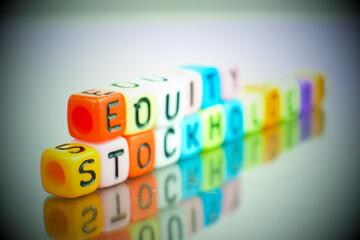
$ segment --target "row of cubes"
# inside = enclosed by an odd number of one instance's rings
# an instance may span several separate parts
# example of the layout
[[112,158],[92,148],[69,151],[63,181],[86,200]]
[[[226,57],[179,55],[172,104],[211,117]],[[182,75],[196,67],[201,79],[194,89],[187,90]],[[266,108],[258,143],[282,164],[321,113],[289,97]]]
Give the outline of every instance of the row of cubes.
[[67,199],[56,197],[48,197],[44,203],[44,220],[46,231],[52,239],[142,239],[153,236],[153,239],[169,239],[181,236],[186,239],[198,232],[205,226],[209,226],[238,207],[240,199],[240,182],[238,177],[240,172],[251,168],[259,164],[266,163],[275,159],[282,152],[292,148],[300,141],[305,141],[320,134],[323,128],[323,113],[317,109],[312,115],[304,116],[297,120],[288,122],[269,128],[262,132],[248,136],[238,141],[226,144],[220,147],[191,158],[181,160],[177,163],[154,171],[137,178],[130,179],[125,182],[109,188],[100,189],[93,193],[76,199]]
[[[291,77],[272,85],[250,87],[246,88],[240,84],[238,68],[220,68],[190,65],[175,69],[137,78],[129,82],[123,81],[101,89],[93,89],[84,91],[71,95],[68,101],[68,127],[70,135],[77,139],[92,142],[106,141],[119,136],[137,134],[155,128],[171,126],[181,121],[185,117],[197,113],[201,110],[229,100],[238,99],[242,102],[254,101],[267,103],[268,115],[264,127],[275,123],[309,111],[313,105],[319,105],[323,97],[324,87],[324,77],[320,74],[303,74]],[[249,96],[248,92],[257,93],[261,96]],[[239,96],[240,92],[246,93]],[[260,107],[257,111],[262,111]]]
[[[106,144],[92,145],[93,147],[75,142],[56,146],[45,150],[42,157],[41,166],[42,181],[44,189],[48,192],[55,195],[70,198],[76,197],[90,193],[94,191],[99,187],[103,188],[109,186],[119,183],[125,180],[130,172],[142,171],[147,172],[152,170],[159,158],[154,158],[153,152],[156,139],[152,130],[133,136],[129,139],[121,137],[111,141]],[[246,155],[254,161],[258,161],[256,156],[262,156],[258,153],[263,147],[265,143],[273,155],[282,150],[290,148],[300,139],[307,139],[313,134],[317,134],[322,131],[322,113],[321,109],[317,109],[310,115],[304,115],[298,120],[286,122],[267,129],[259,134],[248,135],[243,139],[238,140],[235,142],[249,142],[248,145],[252,146],[252,142],[257,146],[258,152],[252,150],[245,151]],[[180,149],[181,142],[175,142],[180,145],[170,144],[169,140],[175,141],[171,138],[160,138],[159,141],[163,147],[162,152],[165,157],[165,152],[175,149]],[[152,136],[153,141],[149,142],[149,138],[142,138],[143,134]],[[266,138],[271,140],[263,141],[262,133]],[[215,153],[212,151],[206,151],[201,154],[211,153]],[[273,159],[272,158],[268,153],[266,159]],[[314,115],[316,120],[310,121]],[[268,146],[271,143],[276,146]],[[255,155],[250,154],[254,151]],[[236,159],[235,154],[232,158]],[[167,135],[162,134],[163,137]]]

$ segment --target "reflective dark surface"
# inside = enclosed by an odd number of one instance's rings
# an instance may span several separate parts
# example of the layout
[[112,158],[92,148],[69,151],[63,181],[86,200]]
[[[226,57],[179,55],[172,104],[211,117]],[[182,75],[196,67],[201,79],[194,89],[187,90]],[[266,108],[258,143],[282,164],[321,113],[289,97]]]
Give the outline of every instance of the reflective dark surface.
[[[2,93],[0,97],[2,109],[1,122],[3,139],[1,146],[1,234],[8,239],[47,239],[57,236],[76,236],[80,239],[92,238],[109,239],[127,238],[138,239],[141,234],[167,240],[171,236],[195,239],[340,239],[355,235],[359,216],[359,138],[358,83],[360,58],[358,45],[360,41],[358,24],[349,20],[306,18],[274,18],[197,20],[147,21],[138,20],[118,21],[114,18],[101,21],[92,18],[81,17],[70,20],[54,18],[2,23],[0,67]],[[122,79],[130,79],[136,74],[191,62],[203,63],[211,60],[239,62],[243,81],[275,79],[293,70],[313,68],[322,70],[326,77],[326,94],[322,110],[316,111],[313,115],[280,125],[201,155],[191,161],[184,161],[116,186],[73,200],[60,199],[49,195],[42,189],[40,175],[40,155],[45,148],[70,141],[66,123],[66,102],[71,93],[86,89],[100,87]]]

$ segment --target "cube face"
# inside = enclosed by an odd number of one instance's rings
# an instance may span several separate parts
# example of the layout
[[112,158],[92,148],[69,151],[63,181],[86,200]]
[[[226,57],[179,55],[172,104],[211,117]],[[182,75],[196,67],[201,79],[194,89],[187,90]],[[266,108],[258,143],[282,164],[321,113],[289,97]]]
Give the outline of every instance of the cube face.
[[46,149],[43,153],[41,159],[41,177],[44,190],[51,194],[67,198],[73,198],[87,194],[88,194],[96,190],[99,184],[100,174],[100,163],[99,156],[95,149],[82,144],[70,143],[60,145]]
[[163,128],[156,129],[154,130],[155,134],[155,148],[156,146],[155,155],[155,169],[161,168],[169,165],[178,161],[181,153],[181,131],[180,126],[181,125],[177,124],[172,126]]
[[102,189],[97,192],[101,202],[103,212],[102,217],[103,215],[103,223],[102,232],[107,232],[115,230],[125,226],[130,222],[130,216],[131,212],[130,209],[131,205],[130,200],[130,194],[128,185],[125,182],[116,186],[110,188]]
[[209,226],[215,223],[220,217],[222,206],[222,193],[220,189],[216,189],[208,193],[203,193],[199,196],[201,197],[204,211],[204,226]]
[[187,231],[186,227],[187,227],[185,214],[181,208],[177,206],[177,207],[172,208],[165,210],[159,212],[158,218],[160,234],[160,238],[158,239],[185,239],[185,236]]
[[67,119],[69,132],[72,137],[82,140],[91,141],[103,141],[111,139],[115,137],[123,135],[126,127],[126,108],[124,96],[122,94],[107,90],[99,89],[92,89],[71,95],[68,102]]
[[156,218],[152,217],[153,218],[149,218],[131,223],[129,227],[128,228],[130,233],[131,239],[131,240],[148,239],[152,239],[156,240],[160,239],[159,226],[158,222]]
[[301,104],[300,89],[298,82],[293,78],[287,78],[289,79],[284,79],[284,80],[280,85],[280,92],[281,100],[280,105],[281,109],[280,111],[281,119],[284,121],[289,121],[294,119],[298,117],[299,116]]
[[183,119],[180,124],[181,132],[181,150],[180,159],[188,158],[196,155],[202,151],[203,147],[203,133],[200,115],[198,114],[195,114],[188,116]]
[[181,201],[181,177],[180,170],[178,165],[174,164],[165,168],[154,170],[154,175],[156,179],[157,187],[157,193],[158,199],[157,203],[158,205],[157,209],[164,209],[169,207],[174,206]]
[[129,152],[129,177],[134,177],[142,175],[154,169],[155,161],[155,144],[154,131],[150,130],[135,135],[127,136],[125,138],[128,144]]
[[279,123],[280,121],[280,90],[274,87],[269,87],[264,91],[265,95],[265,127],[269,127]]
[[251,134],[257,132],[258,132],[264,128],[265,118],[265,100],[264,95],[259,92],[253,91],[244,91],[240,94],[239,99],[242,105],[243,113],[244,128],[245,134]]
[[324,99],[325,89],[325,79],[323,74],[313,72],[303,73],[296,74],[296,77],[300,79],[305,79],[309,80],[312,84],[312,105],[318,107],[322,105],[323,97]]
[[157,110],[155,128],[159,128],[173,125],[179,122],[184,116],[185,98],[184,90],[185,86],[185,82],[176,76],[164,72],[164,73],[149,75],[144,76],[136,80],[140,85],[147,89],[152,91],[156,94],[157,98]]
[[221,148],[217,148],[210,151],[204,152],[201,154],[202,164],[202,175],[203,177],[201,191],[204,192],[210,191],[221,186],[224,183],[226,175],[225,177],[226,162],[224,150]]
[[264,158],[264,141],[263,137],[261,133],[257,133],[252,135],[244,137],[244,167],[245,169],[249,169],[258,165],[262,163]]
[[239,139],[243,137],[244,135],[244,130],[243,115],[241,103],[236,99],[232,100],[226,101],[224,101],[223,106],[224,106],[226,121],[226,132],[224,141],[225,143],[234,141]]
[[223,67],[219,67],[221,86],[221,87],[222,93],[221,91],[222,100],[230,100],[236,97],[238,94],[240,90],[240,89],[239,66],[235,65],[233,66]]
[[184,99],[183,97],[184,105],[184,116],[188,116],[196,113],[200,110],[202,102],[203,86],[202,79],[201,75],[197,72],[185,69],[184,69],[178,68],[180,69],[172,69],[167,71],[167,73],[177,77],[179,81],[183,82],[184,86]]
[[137,83],[123,82],[117,82],[106,88],[109,90],[121,93],[124,96],[126,108],[126,128],[123,135],[132,135],[146,131],[153,128],[155,124],[157,113],[157,98],[154,92],[145,87],[141,84]]
[[225,181],[229,181],[234,178],[236,178],[239,174],[242,168],[243,164],[243,141],[241,138],[240,140],[226,144],[225,143],[222,147],[225,153],[226,165],[226,176]]
[[127,142],[124,137],[118,137],[111,140],[103,142],[97,143],[93,143],[89,142],[81,141],[75,139],[71,142],[76,143],[80,143],[91,147],[95,149],[99,155],[100,161],[100,175],[99,188],[103,188],[111,186],[119,183],[124,181],[128,178],[129,172],[129,150]]
[[96,193],[94,193],[75,199],[67,199],[56,197],[49,197],[45,200],[43,212],[44,216],[44,223],[47,234],[53,239],[86,239],[93,238],[101,233],[102,229],[102,207],[99,199]]
[[131,207],[130,221],[135,221],[150,217],[156,212],[157,208],[157,186],[155,177],[151,172],[140,177],[128,180],[127,183],[129,187],[130,191]]
[[203,94],[202,92],[203,97],[202,102],[201,109],[207,108],[213,105],[217,104],[221,102],[221,87],[219,74],[217,69],[213,67],[208,66],[204,66],[188,65],[189,66],[184,66],[181,68],[192,70],[197,72],[201,74],[203,86]]
[[223,105],[218,104],[211,107],[209,107],[200,111],[200,114],[203,131],[203,149],[206,150],[218,147],[224,142],[226,131],[226,126],[225,111]]
[[186,159],[184,159],[178,162],[178,166],[179,166],[181,172],[182,186],[182,200],[191,198],[196,196],[200,193],[202,185],[202,164],[201,157],[199,156],[194,156],[194,157]]
[[299,84],[300,88],[300,95],[301,99],[300,110],[300,116],[307,115],[311,113],[312,109],[312,83],[307,79],[298,79]]
[[199,197],[194,197],[185,201],[182,201],[180,205],[185,213],[186,223],[186,227],[187,231],[186,235],[186,239],[192,236],[201,230],[203,226],[204,217],[202,201]]

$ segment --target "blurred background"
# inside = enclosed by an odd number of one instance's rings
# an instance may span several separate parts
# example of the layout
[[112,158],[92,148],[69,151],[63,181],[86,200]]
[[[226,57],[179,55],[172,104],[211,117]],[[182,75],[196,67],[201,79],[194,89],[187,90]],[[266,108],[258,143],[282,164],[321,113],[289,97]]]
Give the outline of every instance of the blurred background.
[[239,63],[243,82],[270,81],[298,70],[319,70],[326,75],[326,93],[323,109],[326,121],[324,133],[315,141],[310,141],[279,157],[274,164],[262,166],[242,175],[241,189],[242,203],[233,215],[197,235],[197,239],[218,239],[224,236],[228,239],[298,239],[311,238],[324,239],[355,238],[359,220],[359,129],[358,125],[360,41],[359,9],[350,1],[305,0],[301,1],[270,0],[266,1],[229,0],[173,1],[94,1],[46,1],[45,0],[1,2],[0,39],[0,72],[1,130],[2,134],[0,179],[2,190],[0,199],[1,233],[9,239],[29,238],[47,239],[43,216],[43,203],[48,194],[41,187],[40,170],[40,156],[44,149],[71,140],[67,128],[66,115],[67,99],[73,93],[81,90],[104,86],[120,80],[130,80],[140,74],[191,63]]

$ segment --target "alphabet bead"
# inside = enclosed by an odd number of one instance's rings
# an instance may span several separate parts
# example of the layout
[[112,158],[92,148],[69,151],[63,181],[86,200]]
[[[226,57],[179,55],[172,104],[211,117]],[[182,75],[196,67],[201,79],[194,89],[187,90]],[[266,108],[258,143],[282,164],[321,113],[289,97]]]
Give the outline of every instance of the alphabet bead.
[[157,111],[157,98],[154,92],[145,87],[141,84],[137,83],[135,82],[119,82],[112,84],[107,89],[112,91],[121,93],[124,97],[125,101],[126,117],[126,128],[123,135],[131,135],[139,133],[150,129],[154,127],[156,119]]
[[281,106],[280,113],[281,118],[283,121],[287,121],[292,120],[298,117],[300,112],[300,106],[301,102],[300,89],[299,85],[295,78],[289,77],[285,78],[280,81],[279,86],[281,99],[280,102],[280,108]]
[[181,133],[180,126],[181,125],[177,124],[172,126],[161,128],[155,129],[155,169],[160,168],[169,165],[178,161],[180,156],[181,150]]
[[265,118],[265,99],[264,95],[256,91],[243,90],[239,95],[239,99],[242,105],[243,114],[244,128],[245,134],[251,134],[259,131],[264,128]]
[[203,92],[203,88],[202,77],[198,72],[185,69],[177,68],[178,69],[173,69],[166,71],[169,74],[176,76],[178,81],[184,82],[184,95],[183,99],[184,105],[184,116],[186,116],[197,113],[201,108]]
[[180,124],[181,132],[181,152],[180,159],[188,158],[189,157],[194,156],[201,152],[203,148],[203,133],[200,115],[196,113],[196,114],[191,115],[186,117],[182,120]]
[[155,142],[153,130],[149,130],[135,135],[126,136],[125,138],[128,144],[129,152],[129,160],[130,158],[129,164],[130,168],[129,169],[129,177],[134,177],[142,175],[154,169],[155,161]]
[[207,108],[213,105],[217,104],[221,102],[221,90],[219,74],[217,69],[213,67],[207,66],[186,65],[188,66],[184,66],[181,68],[188,69],[194,71],[195,71],[201,74],[203,86],[202,98],[202,102],[201,109]]
[[231,66],[222,66],[217,69],[219,69],[221,85],[221,94],[222,100],[230,100],[236,98],[240,90],[240,89],[239,66],[235,65]]
[[253,91],[257,91],[262,94],[264,95],[265,101],[265,117],[264,128],[269,127],[279,123],[280,119],[280,94],[279,89],[272,85],[268,84],[264,85],[256,86],[250,86],[245,88],[248,90]]
[[241,139],[237,141],[232,143],[224,144],[222,148],[224,149],[226,164],[226,176],[225,181],[229,181],[234,178],[237,177],[243,165],[243,139]]
[[232,99],[234,100],[224,101],[223,106],[225,111],[226,123],[226,132],[224,141],[225,143],[237,140],[244,136],[244,132],[243,113],[241,103],[236,99]]
[[44,190],[51,194],[63,197],[72,198],[91,193],[96,190],[99,184],[100,174],[100,163],[99,156],[95,149],[82,144],[70,143],[66,143],[46,149],[41,156],[41,177]]
[[276,125],[271,127],[264,130],[263,134],[265,147],[264,152],[265,150],[265,155],[264,160],[265,162],[269,162],[275,159],[280,153],[280,139],[281,141],[280,132],[280,127]]
[[43,209],[45,229],[49,237],[53,239],[87,239],[96,237],[101,233],[103,224],[102,219],[102,209],[100,201],[96,193],[91,194],[74,199],[67,199],[56,197],[49,197],[45,200]]
[[155,124],[157,128],[173,125],[180,121],[184,115],[184,95],[185,81],[178,77],[171,74],[167,74],[166,72],[162,72],[164,73],[146,75],[139,78],[134,82],[138,83],[149,91],[152,91],[157,97],[157,112],[156,117]]
[[95,143],[80,141],[75,139],[71,142],[76,143],[80,143],[89,146],[93,148],[98,152],[100,160],[100,173],[99,188],[103,188],[111,186],[119,183],[124,181],[128,178],[129,172],[129,150],[127,142],[124,137],[118,137],[116,138],[105,142]]
[[223,105],[218,104],[207,108],[200,111],[201,122],[203,130],[203,150],[212,149],[219,146],[224,142],[226,131],[226,124],[225,113]]
[[126,115],[125,100],[122,94],[107,90],[99,89],[92,89],[71,95],[68,102],[68,112],[67,116],[69,132],[72,137],[86,141],[104,141],[115,137],[120,136],[124,133],[126,125]]
[[320,73],[311,72],[308,72],[304,73],[297,73],[295,76],[300,79],[305,79],[309,80],[312,84],[312,106],[317,107],[321,106],[324,97],[325,91],[325,80],[324,75]]
[[301,99],[300,110],[300,116],[306,115],[310,113],[312,109],[312,94],[313,96],[312,89],[312,82],[307,79],[303,78],[298,80],[300,88]]

